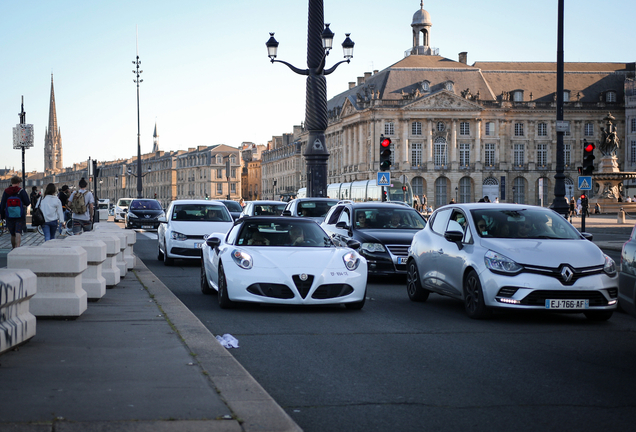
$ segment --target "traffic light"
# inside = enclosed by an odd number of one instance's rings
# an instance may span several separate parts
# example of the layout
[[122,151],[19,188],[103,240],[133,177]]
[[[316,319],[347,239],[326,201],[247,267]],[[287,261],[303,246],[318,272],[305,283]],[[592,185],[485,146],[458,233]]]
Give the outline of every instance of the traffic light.
[[594,155],[595,143],[589,143],[584,139],[584,152],[583,161],[582,174],[587,176],[591,175],[594,170],[594,161],[595,157]]
[[154,193],[154,199],[157,199],[157,193]]
[[383,186],[382,195],[382,202],[384,202],[388,201],[388,195],[387,191],[386,191]]
[[380,171],[389,171],[391,163],[390,159],[391,155],[391,151],[390,147],[391,143],[391,138],[386,138],[382,135],[380,138]]
[[407,188],[406,186],[402,186],[403,193],[404,192],[406,192]]

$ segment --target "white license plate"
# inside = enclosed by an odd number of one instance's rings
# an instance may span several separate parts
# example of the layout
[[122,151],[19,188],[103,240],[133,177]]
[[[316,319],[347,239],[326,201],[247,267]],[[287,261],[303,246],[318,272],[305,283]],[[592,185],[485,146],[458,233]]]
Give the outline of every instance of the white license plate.
[[153,226],[151,225],[142,225],[142,229],[153,229]]
[[575,300],[553,299],[545,299],[545,305],[546,309],[589,309],[589,299]]
[[398,257],[398,264],[406,264],[407,262],[408,257]]
[[203,248],[205,243],[194,243],[194,248],[198,248],[199,249]]

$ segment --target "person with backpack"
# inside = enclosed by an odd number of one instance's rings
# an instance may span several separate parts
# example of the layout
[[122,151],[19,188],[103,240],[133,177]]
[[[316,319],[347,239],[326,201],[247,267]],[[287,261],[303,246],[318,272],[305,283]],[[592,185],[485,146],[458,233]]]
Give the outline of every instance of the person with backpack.
[[44,195],[35,206],[37,208],[39,207],[43,214],[46,223],[42,227],[43,233],[46,241],[54,239],[59,222],[64,226],[64,214],[62,208],[62,203],[56,195],[56,188],[53,183],[49,183],[46,187]]
[[26,230],[26,209],[31,203],[28,195],[26,191],[20,187],[22,180],[18,175],[11,178],[11,186],[4,190],[0,203],[0,217],[6,219],[8,228],[11,235],[11,244],[13,249],[21,246],[21,236]]
[[79,190],[74,191],[69,198],[69,208],[73,214],[73,235],[78,234],[81,232],[90,231],[92,228],[95,201],[92,193],[86,189],[88,183],[83,177],[79,182]]

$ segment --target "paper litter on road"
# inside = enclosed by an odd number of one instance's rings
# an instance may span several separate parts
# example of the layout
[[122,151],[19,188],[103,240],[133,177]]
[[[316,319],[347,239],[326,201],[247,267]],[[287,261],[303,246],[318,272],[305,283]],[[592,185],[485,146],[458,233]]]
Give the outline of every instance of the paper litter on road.
[[226,348],[238,348],[239,346],[238,341],[236,338],[229,334],[224,334],[223,336],[219,335],[216,336],[216,339]]

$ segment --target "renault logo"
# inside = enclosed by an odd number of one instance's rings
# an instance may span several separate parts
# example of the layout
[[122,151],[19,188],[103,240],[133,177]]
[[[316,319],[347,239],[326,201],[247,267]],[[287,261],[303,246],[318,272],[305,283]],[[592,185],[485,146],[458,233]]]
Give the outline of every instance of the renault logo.
[[572,278],[574,275],[574,271],[568,266],[564,266],[561,270],[561,276],[565,283],[566,282],[570,282]]
[[308,275],[304,273],[299,276],[302,281],[306,281],[308,279]]

